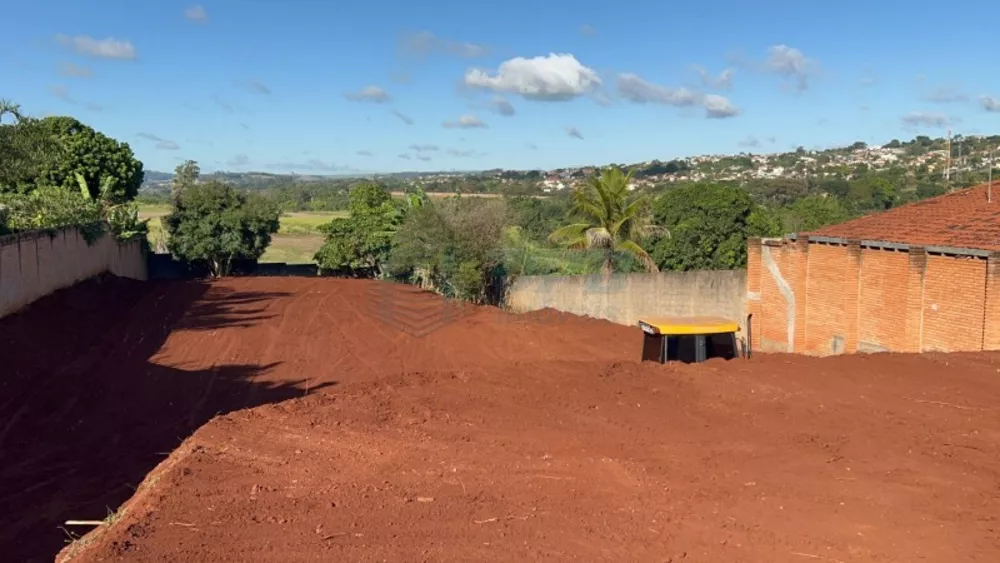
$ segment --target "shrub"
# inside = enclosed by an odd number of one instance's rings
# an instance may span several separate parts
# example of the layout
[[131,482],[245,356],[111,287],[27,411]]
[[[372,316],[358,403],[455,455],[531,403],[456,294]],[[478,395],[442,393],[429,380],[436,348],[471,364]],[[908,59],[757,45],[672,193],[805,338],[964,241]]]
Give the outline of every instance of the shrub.
[[229,274],[234,261],[242,259],[257,260],[264,252],[271,241],[271,237],[279,228],[279,210],[276,205],[260,196],[240,193],[227,183],[215,181],[188,186],[175,203],[173,211],[162,219],[164,227],[169,234],[168,249],[176,258],[206,265],[214,277],[223,277]]

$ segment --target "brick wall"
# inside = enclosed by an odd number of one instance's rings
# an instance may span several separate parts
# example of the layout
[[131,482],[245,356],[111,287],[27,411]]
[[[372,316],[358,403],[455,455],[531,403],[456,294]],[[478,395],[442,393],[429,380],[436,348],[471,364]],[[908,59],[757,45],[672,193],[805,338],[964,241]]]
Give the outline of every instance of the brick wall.
[[929,252],[921,247],[880,248],[853,241],[843,244],[812,242],[803,237],[796,241],[751,239],[748,252],[747,287],[748,310],[753,316],[753,347],[766,351],[787,351],[819,355],[882,351],[962,351],[1000,349],[1000,255],[957,249],[949,254]]

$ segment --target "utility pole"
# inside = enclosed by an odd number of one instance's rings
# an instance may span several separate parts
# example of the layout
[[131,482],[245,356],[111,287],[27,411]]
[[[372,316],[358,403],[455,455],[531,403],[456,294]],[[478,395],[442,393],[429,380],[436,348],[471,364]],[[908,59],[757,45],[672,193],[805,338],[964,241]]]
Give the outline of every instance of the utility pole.
[[989,166],[988,171],[988,203],[991,203],[992,199],[992,173],[994,165],[993,157],[994,151],[994,147],[990,147],[988,166]]
[[963,168],[962,144],[965,137],[959,136],[958,143],[958,152],[957,165],[956,176],[958,181],[961,182],[961,176]]
[[950,127],[947,132],[947,150],[946,165],[944,173],[944,178],[946,182],[950,181],[950,174],[952,158],[952,150],[951,143],[952,135]]

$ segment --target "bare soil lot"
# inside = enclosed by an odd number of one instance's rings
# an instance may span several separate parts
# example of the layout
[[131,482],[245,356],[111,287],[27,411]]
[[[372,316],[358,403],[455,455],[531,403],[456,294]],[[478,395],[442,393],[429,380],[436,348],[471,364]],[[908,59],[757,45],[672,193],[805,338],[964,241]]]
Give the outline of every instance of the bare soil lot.
[[[138,283],[104,277],[58,293],[0,322],[0,352],[5,368],[0,381],[0,545],[6,561],[53,560],[94,561],[843,561],[997,561],[1000,547],[1000,355],[877,355],[827,358],[761,354],[751,360],[676,367],[637,363],[641,336],[636,329],[565,315],[508,315],[498,311],[455,306],[405,287],[370,282],[297,278],[247,278],[216,282]],[[60,525],[67,519],[105,519],[110,523],[68,545]]]

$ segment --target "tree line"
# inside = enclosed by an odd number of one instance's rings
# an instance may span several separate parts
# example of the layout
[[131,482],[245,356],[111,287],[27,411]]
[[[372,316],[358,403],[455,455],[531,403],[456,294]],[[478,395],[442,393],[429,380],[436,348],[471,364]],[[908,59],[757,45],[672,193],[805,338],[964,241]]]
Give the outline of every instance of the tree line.
[[58,116],[37,119],[23,114],[17,104],[0,99],[0,234],[78,226],[86,239],[91,242],[108,230],[121,239],[145,240],[145,224],[138,219],[138,211],[133,201],[143,180],[143,165],[134,156],[129,146],[102,134],[72,117]]
[[[187,161],[176,168],[168,192],[155,197],[171,206],[162,222],[168,236],[166,248],[177,259],[205,265],[214,277],[228,276],[235,261],[260,259],[278,229],[282,211],[346,209],[350,213],[323,226],[324,242],[314,258],[322,270],[335,275],[392,280],[420,285],[451,297],[482,303],[497,303],[510,281],[520,275],[744,268],[747,239],[813,229],[945,191],[933,183],[911,190],[904,187],[905,174],[861,173],[849,179],[763,180],[741,185],[733,183],[689,183],[634,189],[638,170],[615,166],[592,170],[576,187],[543,199],[515,193],[488,199],[459,194],[446,198],[429,198],[421,188],[400,182],[345,181],[275,185],[249,191],[215,175],[203,176],[196,161]],[[2,233],[76,225],[92,236],[109,229],[122,239],[145,238],[147,224],[137,219],[137,199],[145,171],[127,144],[106,136],[71,117],[32,118],[22,115],[16,104],[0,103],[0,227]],[[655,164],[669,169],[680,165],[672,162]],[[406,185],[404,197],[392,196]]]

